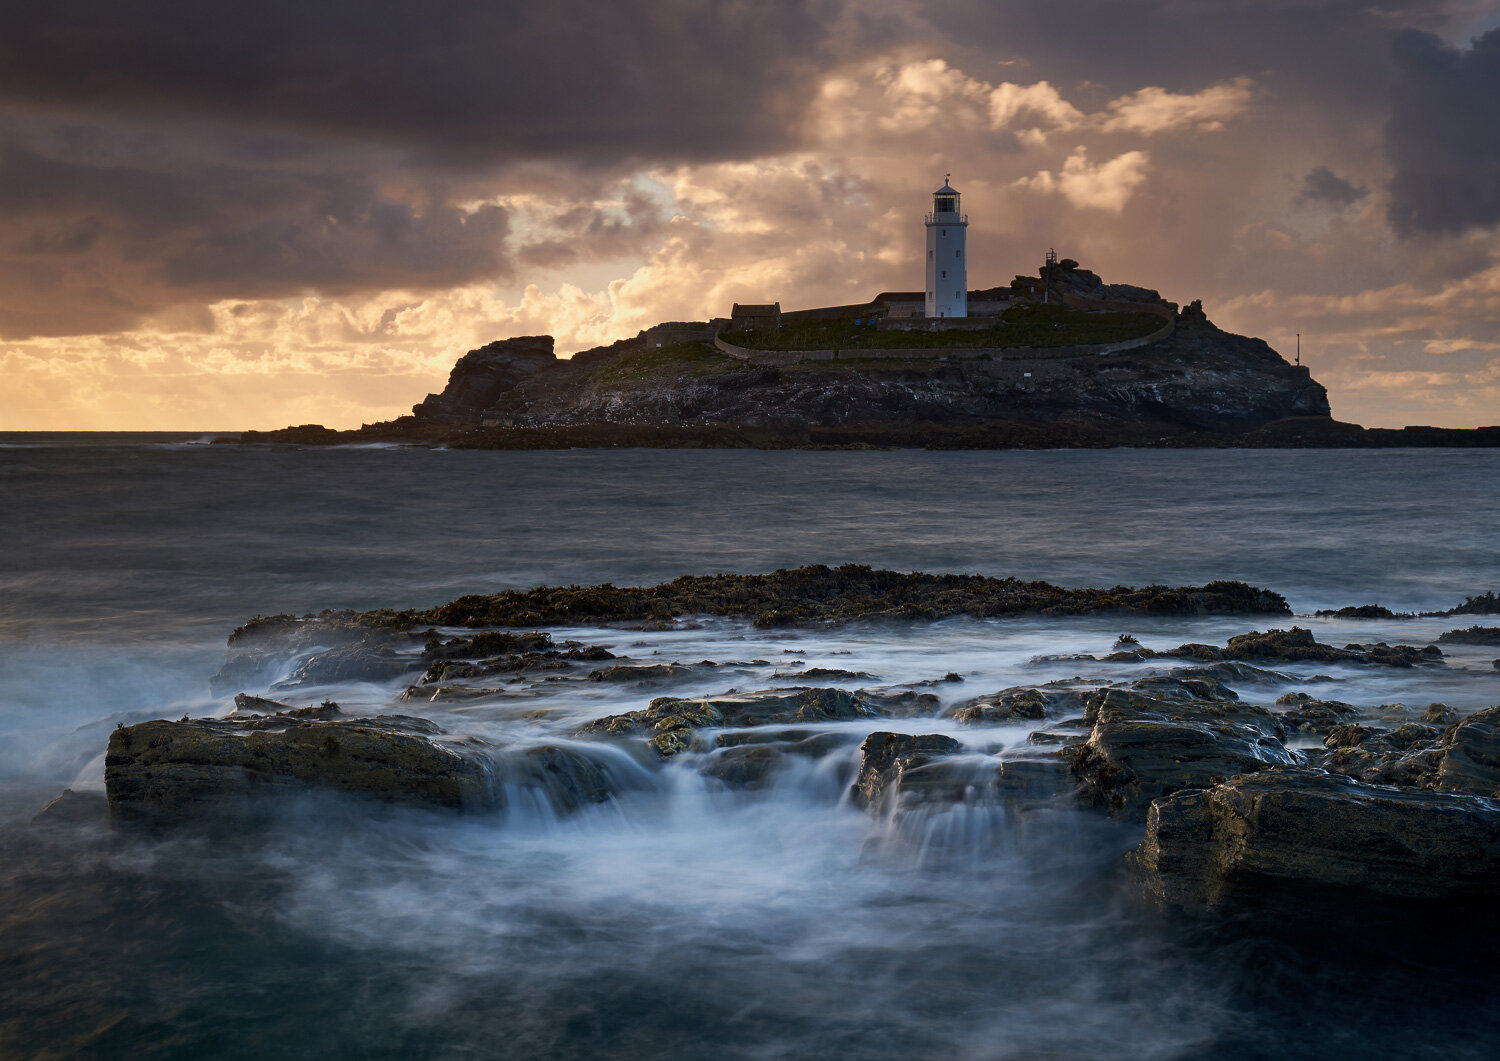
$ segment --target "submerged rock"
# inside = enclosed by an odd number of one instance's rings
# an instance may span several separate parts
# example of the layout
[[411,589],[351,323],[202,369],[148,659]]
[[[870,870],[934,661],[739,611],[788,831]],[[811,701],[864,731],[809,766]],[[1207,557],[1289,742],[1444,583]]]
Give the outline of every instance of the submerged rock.
[[850,747],[857,739],[856,735],[839,732],[813,733],[804,729],[768,733],[746,732],[720,734],[715,742],[719,748],[706,758],[702,769],[703,775],[715,778],[731,788],[761,789],[776,772],[784,768],[793,756],[814,759],[820,759]]
[[70,788],[46,804],[31,820],[32,826],[49,827],[85,827],[106,825],[109,820],[109,804],[105,794],[97,792],[80,792]]
[[1181,792],[1154,801],[1149,812],[1146,838],[1133,857],[1151,894],[1173,905],[1214,908],[1266,904],[1287,893],[1327,900],[1358,893],[1405,899],[1441,900],[1490,899],[1500,887],[1500,803],[1484,798],[1367,785],[1341,776],[1306,769],[1276,768],[1232,779],[1207,789]]
[[355,642],[312,655],[297,665],[287,679],[277,684],[277,688],[306,684],[323,684],[353,681],[386,681],[421,669],[422,663],[420,656],[400,653],[390,638],[382,634],[370,634]]

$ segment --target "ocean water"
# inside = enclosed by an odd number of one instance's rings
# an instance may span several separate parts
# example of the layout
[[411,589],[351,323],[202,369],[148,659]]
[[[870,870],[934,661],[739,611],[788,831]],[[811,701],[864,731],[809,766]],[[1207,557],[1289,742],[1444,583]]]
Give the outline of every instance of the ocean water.
[[[647,584],[685,574],[855,562],[898,569],[1012,575],[1080,586],[1241,579],[1282,592],[1319,640],[1424,643],[1473,617],[1364,621],[1311,617],[1314,609],[1378,602],[1400,611],[1441,609],[1500,585],[1500,453],[1489,451],[682,452],[626,450],[502,453],[376,447],[302,450],[209,445],[207,436],[3,436],[0,451],[0,1057],[1028,1058],[1489,1057],[1500,1025],[1500,986],[1490,976],[1379,948],[1379,924],[1356,947],[1314,946],[1162,918],[1138,904],[1120,865],[1140,829],[1061,806],[1019,816],[996,807],[893,820],[858,811],[845,796],[863,736],[874,729],[951,734],[978,756],[1032,757],[1025,726],[960,727],[943,711],[980,693],[1078,676],[1122,679],[1153,672],[1064,658],[1105,652],[1123,631],[1154,647],[1223,639],[1257,626],[1247,619],[966,620],[766,631],[718,618],[662,630],[578,626],[551,633],[608,648],[625,662],[721,662],[669,686],[522,679],[457,704],[400,700],[409,681],[288,684],[296,659],[283,659],[243,691],[309,704],[330,696],[349,710],[419,714],[509,750],[574,741],[581,722],[672,696],[795,685],[800,668],[835,667],[869,676],[828,684],[930,690],[941,706],[917,717],[827,725],[839,748],[786,767],[758,792],[725,790],[692,754],[663,766],[590,743],[620,795],[574,815],[517,792],[502,815],[458,819],[305,795],[253,836],[118,838],[91,829],[33,830],[27,820],[61,788],[101,789],[104,743],[117,723],[227,713],[232,691],[210,689],[231,628],[255,614],[435,604],[467,592],[574,583]],[[1295,689],[1351,702],[1385,725],[1416,717],[1434,700],[1465,713],[1500,702],[1492,649],[1454,646],[1442,668],[1283,667],[1280,682],[1238,691],[1255,703]]]

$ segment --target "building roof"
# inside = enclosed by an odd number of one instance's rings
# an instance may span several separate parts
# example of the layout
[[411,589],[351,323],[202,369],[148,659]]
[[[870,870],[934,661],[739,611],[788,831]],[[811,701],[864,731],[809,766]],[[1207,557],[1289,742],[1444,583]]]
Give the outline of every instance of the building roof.
[[935,195],[955,195],[959,194],[956,189],[952,188],[948,180],[945,180],[944,186],[933,193]]
[[771,304],[733,304],[731,316],[760,316],[775,315],[780,313],[779,302]]

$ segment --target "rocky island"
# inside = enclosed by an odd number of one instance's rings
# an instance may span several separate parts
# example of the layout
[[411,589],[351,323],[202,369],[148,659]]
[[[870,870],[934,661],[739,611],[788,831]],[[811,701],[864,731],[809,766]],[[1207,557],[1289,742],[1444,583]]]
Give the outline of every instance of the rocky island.
[[1500,445],[1500,428],[1369,430],[1332,419],[1326,391],[1303,366],[1290,364],[1261,340],[1227,333],[1212,324],[1197,301],[1179,309],[1152,290],[1104,281],[1066,258],[1001,288],[969,292],[967,319],[930,319],[915,315],[912,293],[885,293],[865,304],[782,313],[774,307],[736,307],[766,314],[660,324],[626,340],[558,359],[548,335],[499,340],[463,355],[443,391],[416,404],[411,415],[342,432],[315,425],[246,432],[236,441],[309,445],[390,442],[469,448],[553,448],[578,446],[1042,448],[1112,446],[1321,446]]

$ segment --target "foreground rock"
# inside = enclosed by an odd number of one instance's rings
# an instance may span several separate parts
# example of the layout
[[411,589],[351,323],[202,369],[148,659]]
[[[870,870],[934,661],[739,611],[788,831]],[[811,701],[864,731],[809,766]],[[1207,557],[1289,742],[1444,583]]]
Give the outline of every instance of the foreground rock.
[[1266,906],[1290,894],[1323,902],[1354,894],[1418,900],[1490,900],[1500,891],[1500,803],[1486,798],[1367,785],[1342,776],[1294,768],[1279,768],[1234,778],[1206,790],[1180,792],[1152,803],[1144,842],[1134,856],[1149,892],[1171,905],[1214,908]]
[[1094,725],[1087,741],[1067,749],[1085,801],[1124,817],[1143,818],[1153,800],[1180,790],[1206,788],[1232,776],[1298,761],[1283,744],[1286,731],[1278,718],[1264,709],[1225,698],[1215,682],[1213,698],[1191,696],[1185,687],[1178,698],[1113,688],[1091,695],[1085,719]]
[[1490,796],[1500,795],[1500,706],[1475,713],[1445,732],[1441,740],[1441,754],[1434,783],[1435,787],[1444,791]]
[[498,806],[489,747],[475,737],[450,736],[429,720],[399,715],[354,719],[323,719],[273,715],[260,717],[147,722],[116,729],[110,739],[104,765],[112,821],[172,821],[249,808],[251,800],[275,791],[308,786],[373,797],[382,801],[455,810],[492,810]]

